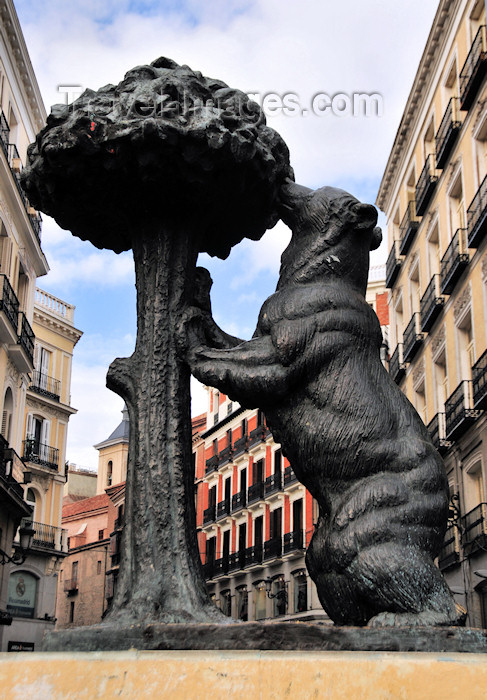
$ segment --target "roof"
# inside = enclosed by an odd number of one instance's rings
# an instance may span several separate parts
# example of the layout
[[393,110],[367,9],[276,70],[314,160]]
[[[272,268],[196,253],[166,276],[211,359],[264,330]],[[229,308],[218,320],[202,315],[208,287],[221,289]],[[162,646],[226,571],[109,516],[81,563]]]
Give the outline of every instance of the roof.
[[192,429],[192,436],[193,438],[197,435],[201,433],[206,427],[207,415],[204,413],[197,416],[193,417],[191,421]]
[[126,405],[124,408],[122,411],[122,421],[117,427],[109,436],[109,437],[94,446],[96,450],[111,444],[118,442],[116,441],[123,442],[121,441],[128,442],[129,438],[129,432],[130,426],[128,412]]
[[98,495],[75,502],[64,505],[62,511],[62,519],[78,515],[85,514],[104,508],[108,507],[110,500],[107,494],[103,493]]

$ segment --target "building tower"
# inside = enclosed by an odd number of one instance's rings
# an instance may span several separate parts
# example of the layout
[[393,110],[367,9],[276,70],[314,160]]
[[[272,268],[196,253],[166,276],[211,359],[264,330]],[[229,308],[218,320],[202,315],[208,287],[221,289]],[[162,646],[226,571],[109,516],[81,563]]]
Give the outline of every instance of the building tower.
[[487,455],[487,343],[486,330],[487,308],[487,49],[485,0],[441,0],[413,85],[380,186],[377,203],[387,216],[390,254],[387,263],[386,282],[389,289],[391,354],[389,372],[418,410],[445,462],[450,488],[451,503],[448,533],[438,563],[459,600],[468,610],[468,625],[487,626],[487,502],[486,481]]

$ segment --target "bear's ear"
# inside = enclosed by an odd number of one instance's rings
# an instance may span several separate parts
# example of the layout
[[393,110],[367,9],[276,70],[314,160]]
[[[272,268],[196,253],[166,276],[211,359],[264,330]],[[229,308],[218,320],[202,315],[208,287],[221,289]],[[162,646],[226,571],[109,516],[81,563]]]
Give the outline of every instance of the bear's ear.
[[354,227],[358,230],[369,230],[375,227],[377,220],[377,211],[373,205],[361,203],[359,202],[352,207],[355,217]]
[[373,229],[371,241],[370,245],[370,249],[371,251],[377,249],[380,245],[382,241],[382,232],[381,228],[377,226]]

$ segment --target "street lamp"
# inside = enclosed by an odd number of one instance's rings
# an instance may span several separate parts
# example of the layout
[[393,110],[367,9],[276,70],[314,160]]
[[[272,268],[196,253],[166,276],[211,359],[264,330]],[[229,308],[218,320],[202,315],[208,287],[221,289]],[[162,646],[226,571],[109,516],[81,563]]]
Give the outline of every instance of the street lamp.
[[[265,588],[268,598],[272,599],[281,597],[287,600],[287,596],[286,587],[279,590],[275,593],[271,593],[273,581],[269,576],[268,578],[264,580]],[[285,581],[281,581],[285,584]]]
[[30,549],[35,532],[30,522],[26,522],[19,530],[19,537],[20,551],[14,553],[13,556],[9,556],[4,550],[0,549],[0,565],[4,565],[8,563],[11,563],[15,565],[20,565],[24,563],[27,557],[28,550]]

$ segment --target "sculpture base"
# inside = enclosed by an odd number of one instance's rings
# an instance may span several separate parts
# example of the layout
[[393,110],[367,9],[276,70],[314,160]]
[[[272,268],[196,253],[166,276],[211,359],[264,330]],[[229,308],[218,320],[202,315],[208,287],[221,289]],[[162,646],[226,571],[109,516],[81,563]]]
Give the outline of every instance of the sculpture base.
[[483,654],[388,653],[305,651],[119,651],[121,652],[2,654],[0,660],[0,682],[3,698],[31,697],[40,700],[78,700],[82,698],[115,698],[145,700],[168,697],[172,700],[206,700],[210,698],[230,698],[234,700],[247,700],[251,698],[281,699],[287,697],[298,700],[316,697],[336,700],[398,698],[440,700],[467,697],[471,700],[484,700],[487,683],[487,665]]
[[164,624],[160,623],[120,627],[104,624],[89,627],[60,630],[48,633],[44,638],[43,651],[117,651],[134,649],[141,650],[216,650],[347,651],[442,652],[456,652],[487,653],[487,630],[481,629],[450,627],[369,628],[355,627],[337,627],[325,624],[300,622],[236,623],[231,622],[227,624]]

